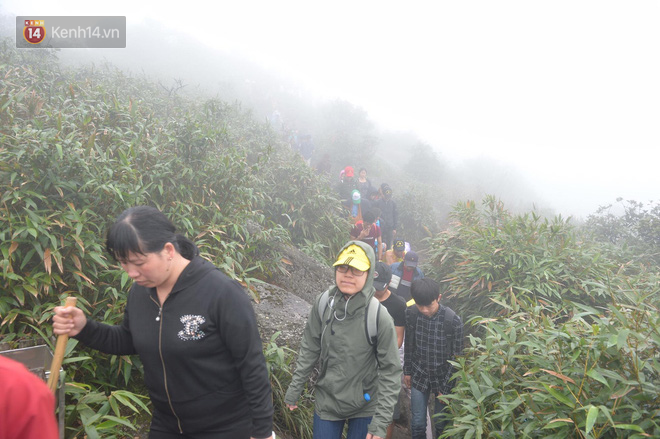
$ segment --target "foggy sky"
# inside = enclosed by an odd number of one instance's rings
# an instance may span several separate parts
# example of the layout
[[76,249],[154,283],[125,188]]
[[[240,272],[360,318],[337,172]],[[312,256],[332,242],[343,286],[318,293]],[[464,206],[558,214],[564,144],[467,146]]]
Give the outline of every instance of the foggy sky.
[[[220,2],[203,10],[152,2],[139,3],[122,0],[92,4],[80,1],[59,2],[3,0],[2,12],[18,15],[127,15],[129,47],[131,26],[153,20],[196,37],[202,45],[231,53],[287,76],[324,98],[340,97],[364,108],[374,120],[392,129],[411,130],[454,163],[481,156],[512,165],[523,173],[536,193],[562,214],[584,216],[620,197],[646,202],[660,197],[660,130],[660,56],[660,3],[653,1],[579,1],[531,2],[527,1],[419,2],[337,1],[323,4],[299,1],[268,2],[264,1]],[[162,35],[164,45],[176,37]],[[204,59],[197,68],[204,69]]]

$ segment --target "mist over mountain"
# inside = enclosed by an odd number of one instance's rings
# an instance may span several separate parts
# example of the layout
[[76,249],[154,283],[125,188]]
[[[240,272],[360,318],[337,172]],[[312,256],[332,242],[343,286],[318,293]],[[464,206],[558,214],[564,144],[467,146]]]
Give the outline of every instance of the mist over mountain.
[[[382,159],[419,142],[429,145],[452,171],[479,157],[495,168],[500,162],[522,182],[516,186],[532,193],[531,202],[568,215],[584,217],[618,197],[648,201],[657,197],[660,180],[652,165],[660,159],[659,139],[653,121],[657,121],[660,63],[648,55],[660,39],[659,28],[655,25],[656,5],[646,1],[635,5],[595,2],[521,5],[513,0],[497,6],[483,0],[474,4],[412,5],[336,4],[331,8],[296,2],[275,5],[265,1],[206,5],[202,8],[178,8],[169,4],[133,3],[121,0],[106,5],[77,2],[56,5],[38,0],[5,0],[0,8],[10,29],[15,28],[14,16],[35,13],[55,15],[126,15],[128,49],[86,51],[96,58],[104,58],[134,72],[157,75],[165,88],[182,93],[214,93],[223,100],[237,99],[262,120],[277,110],[289,129],[303,130],[317,137],[324,123],[319,107],[338,98],[366,111],[374,126],[371,135]],[[383,152],[382,143],[398,131],[413,133],[414,141]],[[83,51],[64,50],[60,56],[80,59]],[[323,142],[317,144],[316,154],[324,150]]]
[[[276,111],[280,115],[284,131],[312,135],[316,145],[311,165],[316,164],[324,154],[330,153],[333,165],[332,174],[337,175],[344,166],[366,167],[374,184],[385,182],[397,186],[408,180],[423,182],[437,187],[441,197],[439,212],[444,215],[457,200],[478,199],[489,193],[501,198],[512,210],[521,211],[534,207],[551,216],[554,212],[552,205],[536,192],[528,174],[524,174],[513,164],[485,156],[460,161],[448,159],[454,154],[442,145],[433,145],[423,142],[415,132],[392,130],[372,119],[367,111],[351,103],[324,96],[297,81],[234,52],[212,48],[186,33],[176,31],[151,18],[131,25],[126,49],[69,49],[56,51],[63,64],[76,65],[93,63],[98,69],[109,63],[132,75],[143,75],[155,79],[167,92],[202,98],[216,97],[227,102],[239,102],[243,108],[252,111],[258,120],[267,121]],[[359,147],[363,154],[353,154],[355,146],[337,139],[338,135],[356,136],[362,139],[369,138],[370,150]],[[14,26],[13,16],[2,16],[4,34],[11,34]],[[357,125],[361,124],[359,132],[350,133]],[[336,111],[345,112],[338,116]]]
[[286,129],[312,134],[317,147],[312,160],[315,165],[326,151],[323,147],[333,130],[337,133],[345,128],[332,122],[328,116],[329,108],[336,106],[345,107],[362,114],[364,126],[360,135],[373,137],[373,151],[370,157],[353,157],[333,151],[333,174],[337,176],[342,166],[367,167],[371,179],[378,184],[385,181],[395,185],[407,179],[423,181],[439,187],[447,208],[457,201],[467,199],[480,199],[486,194],[493,194],[501,198],[513,209],[527,209],[535,203],[537,207],[545,205],[514,166],[494,161],[486,157],[455,163],[447,161],[441,146],[424,144],[415,133],[389,130],[371,119],[366,111],[350,103],[324,97],[277,72],[271,71],[239,54],[211,48],[189,35],[175,31],[155,21],[148,19],[144,22],[130,27],[126,49],[75,49],[59,50],[57,54],[63,64],[77,65],[92,63],[98,68],[103,68],[104,63],[109,63],[133,75],[145,75],[155,79],[165,90],[201,98],[215,97],[228,102],[238,101],[244,109],[250,109],[257,118],[266,121],[276,110],[280,114]]

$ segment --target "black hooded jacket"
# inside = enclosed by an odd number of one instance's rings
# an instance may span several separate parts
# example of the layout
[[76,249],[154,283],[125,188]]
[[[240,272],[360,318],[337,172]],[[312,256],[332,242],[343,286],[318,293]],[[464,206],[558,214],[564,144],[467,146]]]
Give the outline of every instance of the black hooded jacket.
[[381,210],[380,220],[381,230],[387,231],[396,230],[398,227],[398,213],[397,206],[394,200],[390,199],[380,198],[375,202],[375,206]]
[[223,274],[211,263],[196,256],[185,268],[161,308],[154,288],[147,288],[134,284],[130,290],[122,325],[112,326],[90,320],[76,338],[88,346],[110,354],[121,355],[138,354],[144,366],[145,381],[154,407],[159,411],[172,416],[172,429],[181,433],[190,433],[219,430],[247,417],[252,419],[251,437],[270,437],[273,411],[270,384],[255,316],[249,299],[240,285]]

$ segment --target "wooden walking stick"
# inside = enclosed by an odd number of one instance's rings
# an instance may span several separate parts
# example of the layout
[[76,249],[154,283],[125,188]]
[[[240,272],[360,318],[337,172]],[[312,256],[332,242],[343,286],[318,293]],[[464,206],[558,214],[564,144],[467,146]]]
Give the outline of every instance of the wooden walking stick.
[[[48,381],[48,386],[52,392],[56,392],[59,374],[65,352],[68,339],[68,335],[64,334],[58,336],[55,350],[50,370],[50,373]],[[72,306],[76,306],[77,298],[73,297],[67,297],[64,307]]]

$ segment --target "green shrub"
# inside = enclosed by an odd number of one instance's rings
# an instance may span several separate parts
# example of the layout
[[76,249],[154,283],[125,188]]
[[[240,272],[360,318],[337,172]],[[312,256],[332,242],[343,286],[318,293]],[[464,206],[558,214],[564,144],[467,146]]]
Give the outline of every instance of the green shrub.
[[[656,266],[660,266],[660,203],[650,202],[646,204],[632,200],[628,200],[624,203],[622,199],[617,198],[618,208],[613,210],[613,205],[602,206],[598,208],[596,212],[588,217],[583,229],[595,239],[603,242],[607,242],[615,246],[621,251],[625,251],[629,260],[636,260]],[[616,210],[620,210],[620,214],[615,214]]]
[[273,393],[274,411],[274,424],[283,429],[297,439],[312,439],[312,422],[314,410],[314,405],[312,395],[305,392],[298,401],[298,409],[291,411],[284,402],[284,398],[291,381],[295,365],[296,352],[286,347],[279,346],[277,342],[278,332],[272,336],[264,351],[268,368]]
[[[258,123],[237,104],[231,105],[212,99],[189,99],[165,91],[145,78],[131,77],[107,65],[68,70],[60,67],[53,51],[16,51],[7,39],[0,42],[0,283],[0,331],[3,341],[15,346],[23,338],[52,340],[52,309],[70,295],[78,297],[78,305],[91,318],[113,324],[121,321],[130,279],[104,252],[104,233],[117,215],[128,207],[143,204],[157,206],[187,235],[199,245],[201,253],[230,276],[242,282],[254,296],[252,285],[282,269],[277,246],[307,239],[317,254],[325,254],[338,245],[342,222],[333,220],[332,197],[306,169],[287,168],[286,187],[272,185],[288,150],[275,143],[266,124]],[[78,346],[76,357],[65,360],[70,390],[67,394],[67,425],[70,432],[111,437],[118,423],[129,427],[144,392],[139,358],[109,356]],[[275,217],[275,208],[298,204],[291,182],[305,186],[304,215],[290,222]],[[319,226],[309,217],[323,218]]]
[[330,187],[326,179],[318,175],[302,161],[297,153],[283,154],[280,161],[269,166],[262,177],[267,183],[268,189],[261,205],[269,219],[290,231],[292,242],[305,252],[323,262],[327,262],[334,257],[349,238],[350,225],[347,214],[340,204],[334,188]]
[[511,216],[495,198],[487,197],[480,209],[472,202],[458,205],[452,214],[453,223],[448,230],[428,240],[429,254],[428,273],[442,280],[446,287],[443,298],[462,316],[469,329],[464,355],[456,359],[456,385],[453,394],[443,397],[449,403],[453,426],[446,430],[444,437],[542,438],[653,437],[660,435],[660,286],[658,268],[625,259],[626,254],[584,237],[560,216],[551,221],[532,213]]
[[568,220],[558,217],[551,221],[534,213],[512,215],[505,210],[503,204],[492,197],[487,197],[479,209],[474,202],[460,203],[451,214],[452,224],[447,230],[427,240],[426,272],[439,278],[445,286],[444,299],[463,316],[479,315],[489,317],[517,312],[523,305],[526,309],[541,306],[550,314],[563,314],[563,300],[576,300],[593,306],[609,298],[608,278],[619,268],[615,261],[604,256],[601,245],[582,239]]
[[567,305],[574,316],[564,323],[558,323],[543,315],[540,308],[499,319],[472,320],[485,329],[485,336],[471,336],[464,357],[458,359],[459,379],[453,394],[447,397],[453,417],[453,428],[446,430],[446,437],[557,438],[657,437],[660,433],[660,322],[658,306],[647,303],[640,291],[630,291],[639,299],[636,305],[609,304],[605,311],[579,304]]

